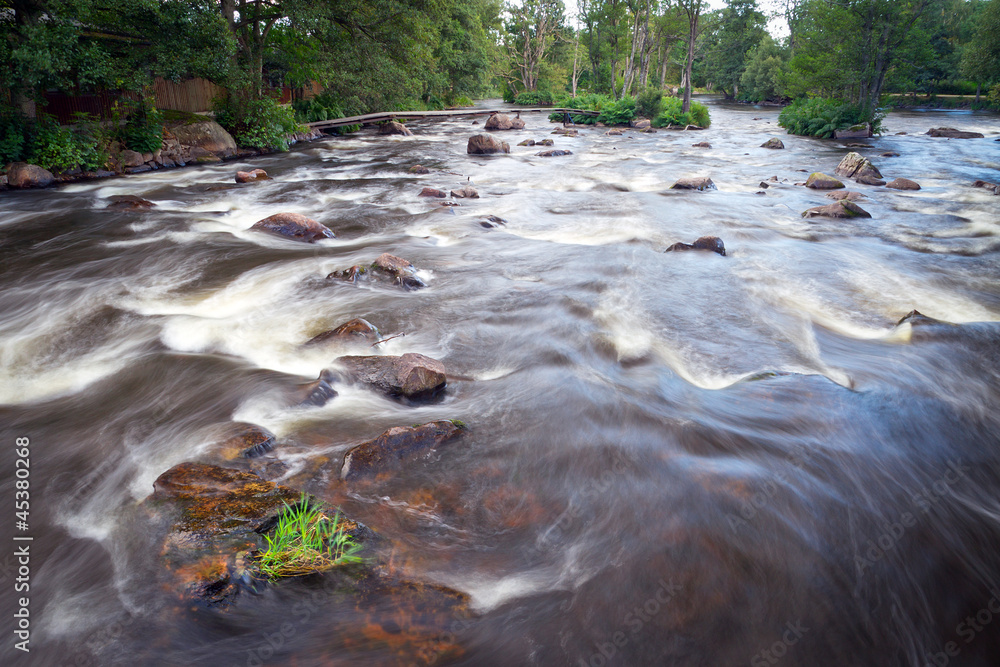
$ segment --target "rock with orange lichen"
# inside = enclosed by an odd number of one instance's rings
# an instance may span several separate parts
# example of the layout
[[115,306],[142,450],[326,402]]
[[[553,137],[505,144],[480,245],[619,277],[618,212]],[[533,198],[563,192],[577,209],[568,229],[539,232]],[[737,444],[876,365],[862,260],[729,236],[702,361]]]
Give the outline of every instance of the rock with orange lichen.
[[[254,473],[195,462],[185,462],[175,466],[158,477],[154,483],[154,492],[143,504],[165,532],[161,551],[171,580],[169,585],[184,592],[184,596],[213,605],[227,605],[245,588],[255,586],[254,578],[245,561],[249,553],[258,549],[263,543],[262,535],[273,528],[286,505],[293,505],[300,500],[300,492],[263,479]],[[342,524],[347,532],[359,540],[369,539],[373,533],[361,524],[342,518]]]

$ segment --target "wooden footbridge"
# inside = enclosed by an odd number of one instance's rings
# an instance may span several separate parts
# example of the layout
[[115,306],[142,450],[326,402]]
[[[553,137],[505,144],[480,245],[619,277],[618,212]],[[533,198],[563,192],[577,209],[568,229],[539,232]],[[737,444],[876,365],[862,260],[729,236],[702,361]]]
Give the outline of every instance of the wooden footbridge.
[[525,113],[567,113],[574,115],[596,116],[600,113],[596,111],[562,108],[547,107],[545,108],[506,108],[488,109],[482,108],[454,109],[435,111],[412,111],[382,112],[327,120],[308,123],[308,127],[318,129],[341,127],[351,125],[365,125],[400,119],[435,118],[445,118],[459,116],[488,116],[499,113],[511,115]]

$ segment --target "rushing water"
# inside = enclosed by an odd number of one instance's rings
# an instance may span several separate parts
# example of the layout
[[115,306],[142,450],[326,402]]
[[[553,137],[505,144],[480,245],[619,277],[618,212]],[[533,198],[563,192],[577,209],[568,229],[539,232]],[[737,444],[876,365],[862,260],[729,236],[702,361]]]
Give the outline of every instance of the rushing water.
[[[243,597],[229,610],[177,605],[175,592],[155,584],[160,554],[136,508],[160,473],[183,460],[210,460],[213,430],[235,418],[276,432],[285,480],[309,489],[382,534],[401,572],[467,593],[474,613],[421,628],[461,646],[442,665],[996,665],[1000,651],[1000,199],[968,184],[1000,178],[999,119],[980,113],[893,113],[865,153],[891,178],[902,175],[922,184],[918,193],[859,186],[871,220],[802,219],[800,212],[831,201],[796,184],[816,169],[830,173],[846,151],[842,143],[787,136],[777,125],[777,110],[713,105],[709,131],[606,136],[596,127],[554,142],[574,154],[545,159],[515,142],[550,137],[546,117],[526,114],[527,130],[508,133],[510,156],[466,156],[470,119],[411,123],[414,137],[379,137],[370,130],[254,160],[275,180],[235,187],[236,162],[0,195],[0,405],[5,535],[13,534],[14,438],[31,438],[31,655],[13,650],[13,547],[1,554],[4,665],[254,665],[427,664],[405,640],[408,618],[396,613],[392,596],[368,601],[363,623],[352,595],[294,581]],[[411,407],[350,386],[323,408],[289,407],[288,392],[330,366],[337,349],[300,347],[312,335],[360,316],[397,338],[376,348],[389,355],[416,351],[444,361],[453,378],[442,401]],[[444,418],[464,420],[471,432],[395,476],[358,489],[344,488],[310,465],[394,426]],[[386,251],[420,266],[429,287],[419,291],[327,281],[325,275]],[[281,210],[305,213],[334,229],[338,238],[311,246],[247,231],[254,221]],[[482,195],[451,209],[418,195],[422,187],[456,188],[470,181]],[[706,235],[721,236],[729,253],[663,253],[668,245]],[[105,209],[112,194],[137,194],[158,204],[149,212]],[[941,125],[985,131],[985,140],[932,139],[921,133]],[[719,191],[669,191],[677,177],[711,175]],[[895,326],[912,308],[951,325]],[[785,151],[757,148],[772,135],[784,139]],[[482,227],[487,215],[502,217],[507,226]],[[423,177],[407,173],[418,162],[433,170]]]

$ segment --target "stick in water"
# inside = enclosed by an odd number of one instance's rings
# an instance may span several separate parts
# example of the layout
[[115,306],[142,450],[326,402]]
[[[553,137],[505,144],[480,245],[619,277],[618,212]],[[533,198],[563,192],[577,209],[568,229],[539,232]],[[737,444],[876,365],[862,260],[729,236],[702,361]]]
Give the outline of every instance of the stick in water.
[[384,338],[372,344],[370,347],[374,347],[380,344],[388,341],[398,337],[405,336],[407,332],[403,332]]

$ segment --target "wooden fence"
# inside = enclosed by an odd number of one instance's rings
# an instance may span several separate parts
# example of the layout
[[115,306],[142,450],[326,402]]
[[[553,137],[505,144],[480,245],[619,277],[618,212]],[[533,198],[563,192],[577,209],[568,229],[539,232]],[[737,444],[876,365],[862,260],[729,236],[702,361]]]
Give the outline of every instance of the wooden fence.
[[154,81],[155,99],[155,106],[160,109],[172,110],[196,113],[211,110],[213,98],[225,93],[225,89],[205,79],[199,78],[188,79],[180,83],[176,83],[158,78]]

